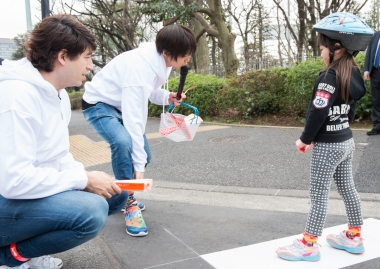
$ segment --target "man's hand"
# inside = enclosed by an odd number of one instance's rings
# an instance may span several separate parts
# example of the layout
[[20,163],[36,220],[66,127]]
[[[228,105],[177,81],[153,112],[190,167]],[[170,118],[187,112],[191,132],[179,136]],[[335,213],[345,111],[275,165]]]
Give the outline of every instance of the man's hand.
[[186,95],[182,93],[181,95],[181,99],[179,100],[176,99],[176,97],[177,93],[171,92],[169,94],[168,100],[169,104],[173,103],[174,101],[174,106],[178,106],[180,101],[181,103],[182,101],[182,100],[186,98]]
[[365,72],[363,77],[365,81],[366,80],[370,80],[370,76],[369,72]]
[[134,172],[133,177],[133,179],[144,179],[144,172]]
[[88,179],[87,185],[84,191],[90,192],[101,196],[106,199],[111,197],[116,194],[116,193],[121,194],[122,190],[120,188],[115,182],[114,178],[107,174],[103,172],[97,171],[92,171],[90,172],[86,172]]

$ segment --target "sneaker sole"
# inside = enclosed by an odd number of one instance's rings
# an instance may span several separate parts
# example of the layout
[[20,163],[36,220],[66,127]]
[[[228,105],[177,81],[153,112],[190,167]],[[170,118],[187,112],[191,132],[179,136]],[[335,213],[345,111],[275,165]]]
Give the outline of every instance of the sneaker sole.
[[[49,269],[58,269],[62,268],[63,264],[59,264],[61,265],[57,265],[56,267],[49,267]],[[46,269],[46,267],[29,267],[29,269]],[[9,268],[11,268],[10,266]]]
[[146,232],[140,232],[137,234],[133,234],[129,232],[128,231],[127,229],[126,232],[126,233],[134,237],[142,237],[148,235],[148,231]]
[[286,260],[291,261],[318,261],[320,258],[320,254],[312,256],[298,257],[288,256],[280,254],[278,254],[279,257]]
[[361,246],[356,248],[349,248],[344,246],[338,245],[329,241],[326,242],[331,245],[333,247],[337,249],[344,250],[350,253],[356,254],[360,254],[365,252],[364,247],[365,246]]
[[[29,267],[29,269],[47,269],[47,267],[43,267],[33,266],[34,265],[30,266],[28,263]],[[63,262],[62,262],[54,267],[49,267],[49,269],[58,269],[62,268],[63,264]],[[11,268],[10,266],[9,268]]]
[[298,257],[288,256],[280,254],[278,254],[279,257],[286,260],[291,261],[318,261],[320,258],[320,254],[312,256]]

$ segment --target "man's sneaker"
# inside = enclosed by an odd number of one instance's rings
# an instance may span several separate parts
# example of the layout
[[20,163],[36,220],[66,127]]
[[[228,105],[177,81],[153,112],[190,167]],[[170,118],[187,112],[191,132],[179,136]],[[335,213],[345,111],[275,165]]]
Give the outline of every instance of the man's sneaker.
[[29,261],[27,262],[29,266],[30,269],[57,269],[61,268],[63,264],[61,259],[50,257],[52,256],[47,255],[36,258],[33,258]]
[[352,253],[359,254],[364,252],[363,239],[360,237],[355,237],[352,239],[348,238],[346,234],[346,231],[342,231],[339,235],[336,235],[332,234],[328,235],[326,239],[329,244],[333,247],[338,249],[345,250],[348,252]]
[[125,211],[126,217],[125,216],[126,224],[126,231],[129,235],[134,236],[146,236],[148,233],[147,227],[141,213],[141,211],[138,206],[128,206],[130,207],[125,207],[126,209],[126,213]]
[[141,211],[144,211],[145,209],[145,205],[141,203],[139,203],[133,196],[133,198],[128,200],[127,205],[128,206],[138,206]]
[[0,266],[0,269],[28,269],[30,268],[28,264],[29,263],[24,263],[19,266],[13,267],[9,267],[5,265]]
[[277,248],[276,252],[280,258],[291,261],[317,261],[320,259],[320,255],[319,248],[317,243],[314,243],[313,246],[307,246],[300,241],[301,240],[295,239],[297,240],[294,240],[293,244],[288,246]]
[[46,256],[42,256],[37,258],[33,258],[27,262],[24,263],[19,266],[15,267],[9,267],[5,265],[0,266],[0,269],[57,269],[61,268],[63,264],[61,259],[56,258],[46,255]]
[[[144,211],[145,209],[145,205],[141,203],[138,202],[135,198],[133,194],[131,195],[129,195],[129,200],[127,202],[126,207],[133,206],[138,206],[141,211]],[[127,210],[124,208],[120,211],[124,212]]]

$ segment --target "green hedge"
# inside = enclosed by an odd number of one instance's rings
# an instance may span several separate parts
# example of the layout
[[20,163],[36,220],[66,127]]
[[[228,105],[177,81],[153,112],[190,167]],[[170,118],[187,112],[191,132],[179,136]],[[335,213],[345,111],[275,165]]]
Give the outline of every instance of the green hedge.
[[[218,115],[219,112],[216,100],[217,95],[220,89],[224,88],[226,79],[218,77],[214,75],[208,75],[196,74],[190,71],[186,78],[183,93],[192,86],[196,86],[196,88],[188,91],[186,94],[186,98],[182,101],[196,107],[199,111],[201,116],[213,116]],[[149,102],[149,116],[155,117],[159,117],[162,112],[162,105],[157,105]],[[169,80],[169,91],[176,92],[178,87],[179,81],[179,76],[178,76]],[[177,106],[174,113],[179,113],[185,115],[187,115],[194,112],[192,110],[184,106]],[[165,110],[168,109],[166,105]]]
[[[286,81],[287,99],[286,103],[290,106],[291,110],[301,117],[305,117],[315,80],[317,79],[319,72],[325,68],[323,60],[319,57],[318,59],[305,61],[294,65],[288,71]],[[371,118],[371,96],[369,83],[367,80],[365,84],[367,91],[366,95],[358,102],[355,115],[356,121],[367,120]],[[359,67],[363,76],[364,68],[365,53],[360,53],[354,58]]]
[[304,117],[309,104],[312,92],[315,82],[318,77],[320,72],[325,68],[325,64],[321,58],[316,59],[312,59],[295,64],[287,70],[287,75],[285,81],[286,85],[285,90],[286,96],[284,101],[288,106],[297,116]]
[[[284,112],[293,114],[300,118],[305,117],[314,84],[320,72],[326,67],[320,57],[317,59],[312,59],[295,64],[288,68],[275,68],[257,71],[251,71],[244,74],[231,78],[221,78],[211,75],[196,74],[190,71],[187,76],[184,88],[184,92],[191,86],[197,87],[187,92],[185,102],[198,108],[201,117],[207,119],[214,116],[218,116],[222,112],[233,113],[238,117],[244,118],[253,117],[257,115],[274,114],[280,112]],[[356,111],[356,121],[370,119],[371,113],[371,98],[369,82],[366,82],[367,93],[358,103]],[[69,93],[72,109],[81,109],[81,104],[82,92],[73,92]],[[155,117],[159,117],[162,111],[162,106],[149,103],[149,116]],[[177,91],[179,80],[178,76],[169,80],[169,90],[173,92]],[[192,113],[192,110],[184,106],[178,106],[174,112],[186,115]],[[363,68],[365,55],[361,52],[355,59],[363,72]]]
[[82,107],[81,102],[83,94],[83,92],[76,91],[78,92],[72,92],[68,93],[70,99],[71,105],[71,109],[74,110],[81,109]]
[[244,118],[252,116],[270,113],[275,113],[282,110],[284,107],[283,97],[284,99],[284,83],[286,76],[286,69],[282,68],[271,69],[256,71],[251,71],[239,77],[229,79],[226,85],[218,94],[217,99],[218,107],[226,111],[231,110],[235,111]]

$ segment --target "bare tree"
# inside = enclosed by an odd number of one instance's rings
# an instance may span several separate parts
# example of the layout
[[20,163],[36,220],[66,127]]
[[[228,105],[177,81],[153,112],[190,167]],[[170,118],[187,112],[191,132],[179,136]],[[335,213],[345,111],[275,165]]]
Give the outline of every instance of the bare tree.
[[375,30],[378,31],[380,30],[380,0],[372,0],[372,2],[369,10],[367,13],[367,18],[368,16],[367,22],[370,27]]
[[138,3],[142,5],[142,10],[145,14],[149,15],[156,21],[163,21],[165,26],[179,21],[180,22],[188,21],[192,17],[198,20],[203,29],[199,32],[216,38],[221,49],[224,67],[228,76],[236,73],[238,68],[239,62],[236,56],[234,43],[236,38],[236,36],[231,30],[226,22],[221,0],[204,0],[202,6],[199,6],[197,0],[188,0],[184,1],[179,0],[173,1],[147,0],[134,0]]
[[[358,14],[360,10],[364,7],[368,0],[357,1],[353,0],[293,0],[296,6],[297,13],[295,15],[296,20],[291,20],[289,12],[285,12],[283,0],[272,0],[279,10],[280,10],[293,41],[296,45],[297,49],[297,57],[301,57],[304,52],[311,51],[315,57],[318,55],[319,51],[316,44],[316,33],[312,29],[313,25],[318,21],[328,15],[334,12],[341,12],[343,11]],[[290,1],[288,0],[288,7]]]
[[238,3],[232,0],[227,0],[225,4],[227,8],[226,11],[231,17],[234,22],[234,27],[236,27],[238,34],[242,39],[243,45],[243,53],[246,69],[249,71],[253,58],[262,59],[264,52],[264,38],[265,24],[267,23],[269,16],[268,12],[265,10],[261,0],[242,1]]
[[138,43],[145,39],[147,24],[142,24],[143,16],[139,11],[139,7],[133,1],[127,0],[80,0],[81,6],[72,4],[70,5],[61,0],[61,6],[64,12],[77,15],[84,24],[89,27],[97,38],[98,48],[94,55],[93,60],[95,65],[102,67],[110,60],[119,54],[137,47]]
[[[354,14],[358,14],[363,7],[364,7],[368,0],[354,1],[356,0],[324,0],[326,1],[320,0],[316,0],[315,3],[315,9],[319,15],[319,19],[322,19],[328,15],[335,12],[349,12]],[[305,5],[308,5],[307,1],[305,1]]]
[[308,29],[307,34],[308,38],[308,44],[311,48],[314,56],[318,56],[320,52],[317,46],[316,35],[315,31],[311,28],[320,20],[332,13],[337,12],[349,12],[357,15],[360,11],[365,5],[369,1],[367,0],[356,1],[354,0],[308,0],[304,0],[305,6],[308,12],[308,17],[307,21]]
[[276,8],[276,18],[277,24],[273,31],[275,31],[277,35],[276,34],[277,40],[277,47],[279,59],[280,65],[282,66],[284,65],[283,58],[282,48],[284,47],[284,44],[281,37],[281,33],[282,33],[281,29],[283,24],[280,19],[279,14],[279,10],[280,9]]
[[258,19],[254,18],[253,14],[258,5],[257,0],[250,2],[246,4],[242,1],[239,6],[236,3],[236,1],[228,0],[226,4],[227,8],[227,11],[233,20],[240,36],[241,36],[243,43],[243,55],[245,63],[246,69],[250,64],[250,51],[252,48],[252,41],[250,41],[250,36],[251,37],[254,30],[258,25]]
[[11,57],[12,57],[12,60],[18,60],[24,57],[25,57],[25,51],[23,45],[29,38],[29,34],[28,32],[24,34],[19,34],[15,37],[13,39],[17,47],[17,48],[13,53]]

